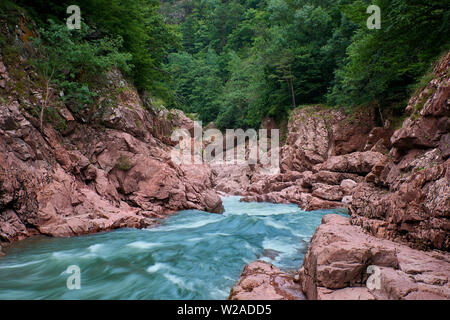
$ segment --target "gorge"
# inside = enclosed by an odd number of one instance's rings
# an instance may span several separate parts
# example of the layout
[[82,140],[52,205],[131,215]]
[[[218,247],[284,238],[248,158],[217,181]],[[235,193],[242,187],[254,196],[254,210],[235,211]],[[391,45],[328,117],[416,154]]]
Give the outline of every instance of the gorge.
[[[375,106],[351,110],[315,104],[301,106],[291,111],[286,125],[266,116],[260,127],[268,129],[278,128],[285,133],[285,141],[274,151],[280,154],[280,171],[276,173],[259,164],[176,164],[169,156],[174,145],[170,134],[180,128],[192,133],[194,128],[193,116],[157,104],[147,91],[142,92],[116,67],[106,72],[89,108],[79,109],[73,100],[61,100],[65,93],[44,79],[30,61],[35,52],[30,39],[37,36],[35,22],[20,13],[13,29],[6,22],[0,25],[2,36],[15,42],[16,46],[3,45],[0,54],[0,299],[275,299],[279,300],[324,299],[450,299],[450,170],[450,111],[449,100],[450,52],[443,55],[434,65],[430,75],[405,106],[405,118],[399,119]],[[67,290],[65,269],[76,264],[81,270],[82,290]],[[379,270],[379,286],[367,286],[371,265]]]

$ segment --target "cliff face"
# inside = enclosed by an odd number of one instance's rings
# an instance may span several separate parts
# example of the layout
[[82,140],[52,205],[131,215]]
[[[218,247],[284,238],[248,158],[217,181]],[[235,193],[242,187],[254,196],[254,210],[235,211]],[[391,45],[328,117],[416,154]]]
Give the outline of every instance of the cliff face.
[[450,117],[449,96],[450,54],[447,54],[434,69],[434,77],[421,92],[412,97],[406,109],[411,115],[391,137],[392,148],[387,157],[380,160],[366,177],[365,182],[355,189],[351,208],[353,224],[360,226],[372,234],[383,238],[404,240],[414,247],[423,249],[432,248],[449,251],[450,247],[450,148]]
[[[176,165],[170,161],[170,135],[175,128],[192,128],[193,122],[180,111],[150,108],[144,108],[144,104],[134,88],[116,70],[109,73],[104,92],[115,99],[100,99],[89,113],[76,115],[56,98],[50,100],[49,116],[41,131],[38,111],[43,104],[45,89],[35,71],[20,54],[6,57],[4,51],[0,55],[0,245],[9,243],[37,234],[63,237],[127,227],[143,228],[157,223],[157,219],[182,209],[196,209],[220,213],[223,209],[220,198],[212,188],[212,174],[210,168],[204,165]],[[26,39],[17,36],[18,43],[26,47]],[[58,95],[53,88],[49,88],[53,97]],[[5,36],[16,37],[3,30]],[[19,24],[16,32],[23,33]]]
[[[329,109],[319,106],[311,106],[294,110],[288,125],[288,136],[286,144],[280,151],[280,173],[275,175],[269,175],[259,168],[241,167],[228,167],[226,171],[218,174],[216,184],[219,191],[230,192],[228,186],[240,184],[240,188],[233,188],[233,193],[243,195],[243,201],[255,201],[281,203],[295,203],[307,211],[330,208],[348,208],[353,190],[357,183],[364,181],[364,176],[368,174],[376,163],[382,159],[390,146],[389,136],[392,132],[390,128],[375,127],[375,115],[373,110],[362,111],[347,115],[343,110],[335,109]],[[245,175],[240,174],[245,171]]]
[[[347,207],[351,215],[350,219],[335,215],[326,216],[312,239],[302,267],[296,278],[308,299],[450,299],[450,256],[449,252],[450,208],[450,121],[449,98],[450,52],[435,67],[432,80],[411,99],[406,109],[409,115],[399,130],[370,126],[371,121],[361,122],[353,128],[344,125],[342,120],[336,123],[316,120],[321,111],[316,108],[307,119],[308,109],[296,112],[290,125],[288,143],[283,149],[282,173],[272,177],[253,175],[255,187],[248,188],[248,200],[296,203],[307,209]],[[377,269],[377,286],[368,286],[369,266]],[[331,119],[340,118],[331,111]]]

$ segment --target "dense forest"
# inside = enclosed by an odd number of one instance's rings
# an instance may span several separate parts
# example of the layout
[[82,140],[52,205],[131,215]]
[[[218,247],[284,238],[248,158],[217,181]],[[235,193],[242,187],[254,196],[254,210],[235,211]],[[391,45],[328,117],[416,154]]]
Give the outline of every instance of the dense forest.
[[[154,104],[162,104],[170,108],[179,108],[190,114],[194,114],[205,123],[213,121],[221,129],[237,127],[258,127],[264,117],[269,116],[279,121],[286,119],[293,108],[308,104],[323,104],[331,107],[340,106],[349,109],[373,106],[388,114],[401,115],[408,95],[419,86],[436,59],[449,48],[449,2],[440,0],[240,0],[72,0],[68,1],[38,0],[9,0],[1,4],[2,16],[8,16],[8,7],[23,6],[41,27],[41,39],[35,43],[46,53],[35,61],[45,75],[51,70],[52,82],[66,90],[65,98],[77,99],[81,109],[95,99],[96,78],[114,66],[119,68],[133,81],[141,93],[148,92],[153,98]],[[65,28],[66,8],[74,3],[80,6],[84,25],[80,30],[69,31]],[[381,8],[381,29],[367,28],[367,7],[373,4]]]

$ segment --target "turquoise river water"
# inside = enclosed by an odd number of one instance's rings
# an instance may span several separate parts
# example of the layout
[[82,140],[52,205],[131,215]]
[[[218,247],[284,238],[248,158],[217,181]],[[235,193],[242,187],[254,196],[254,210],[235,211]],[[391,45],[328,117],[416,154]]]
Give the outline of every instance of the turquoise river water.
[[[304,212],[295,205],[239,202],[239,197],[224,197],[223,201],[225,209],[223,216],[197,211],[183,211],[163,221],[159,227],[144,230],[124,229],[111,232],[64,239],[37,237],[18,242],[3,250],[7,254],[0,258],[0,299],[226,299],[232,286],[236,283],[244,266],[248,263],[257,259],[268,261],[288,272],[296,270],[301,266],[309,242],[323,215],[337,212],[336,210]],[[80,289],[69,290],[66,283],[73,271],[67,272],[67,268],[72,265],[78,266],[80,271]]]

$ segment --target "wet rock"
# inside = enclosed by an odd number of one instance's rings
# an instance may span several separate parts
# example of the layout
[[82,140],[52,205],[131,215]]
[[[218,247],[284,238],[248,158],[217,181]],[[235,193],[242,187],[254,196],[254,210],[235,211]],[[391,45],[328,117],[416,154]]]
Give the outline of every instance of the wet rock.
[[230,293],[229,300],[304,300],[305,298],[301,291],[300,286],[295,282],[293,277],[281,271],[269,263],[261,261],[255,261],[246,266],[243,271],[239,282],[231,289]]

